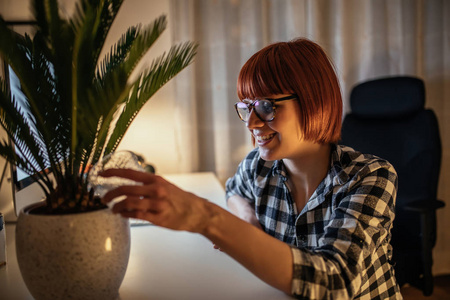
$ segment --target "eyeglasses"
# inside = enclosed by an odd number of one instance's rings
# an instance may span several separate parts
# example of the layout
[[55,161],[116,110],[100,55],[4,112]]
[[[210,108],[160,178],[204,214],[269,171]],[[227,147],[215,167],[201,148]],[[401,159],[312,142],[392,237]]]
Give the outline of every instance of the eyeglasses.
[[254,109],[255,113],[259,119],[265,122],[271,122],[275,117],[276,111],[275,102],[286,101],[284,100],[298,99],[297,95],[293,94],[288,96],[280,98],[275,99],[269,98],[264,99],[256,100],[249,104],[242,102],[238,102],[234,105],[237,113],[239,117],[242,121],[247,122],[250,116],[252,109]]

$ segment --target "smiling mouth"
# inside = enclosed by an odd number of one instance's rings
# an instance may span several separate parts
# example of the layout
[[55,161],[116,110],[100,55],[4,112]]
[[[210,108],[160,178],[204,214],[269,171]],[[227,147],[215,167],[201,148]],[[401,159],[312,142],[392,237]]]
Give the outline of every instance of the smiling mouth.
[[276,134],[277,133],[272,133],[272,134],[256,136],[256,135],[254,136],[256,140],[258,143],[259,144],[265,144],[271,140]]

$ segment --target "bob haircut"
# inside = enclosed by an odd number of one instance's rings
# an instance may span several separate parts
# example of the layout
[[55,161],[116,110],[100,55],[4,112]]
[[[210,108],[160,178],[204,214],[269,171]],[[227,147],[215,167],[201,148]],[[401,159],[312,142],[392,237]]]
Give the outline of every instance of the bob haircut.
[[292,41],[275,43],[265,47],[253,55],[243,66],[238,76],[237,91],[239,99],[257,99],[279,94],[297,94],[300,107],[300,128],[304,140],[321,144],[338,142],[340,138],[342,115],[342,97],[338,79],[331,61],[322,48],[317,44],[307,39],[300,38]]

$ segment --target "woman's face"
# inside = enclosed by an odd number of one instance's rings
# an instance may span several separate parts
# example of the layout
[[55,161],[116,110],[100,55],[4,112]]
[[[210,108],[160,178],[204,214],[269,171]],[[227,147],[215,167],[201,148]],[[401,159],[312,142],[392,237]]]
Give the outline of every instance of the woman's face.
[[[253,110],[252,110],[248,121],[246,125],[252,134],[259,149],[260,154],[263,159],[270,161],[282,159],[294,159],[298,157],[308,148],[307,145],[312,143],[304,141],[300,128],[299,115],[300,117],[300,109],[298,101],[294,99],[295,100],[283,101],[275,103],[276,111],[275,118],[269,122],[265,122],[260,120]],[[289,95],[270,95],[269,98],[275,99],[284,97]]]

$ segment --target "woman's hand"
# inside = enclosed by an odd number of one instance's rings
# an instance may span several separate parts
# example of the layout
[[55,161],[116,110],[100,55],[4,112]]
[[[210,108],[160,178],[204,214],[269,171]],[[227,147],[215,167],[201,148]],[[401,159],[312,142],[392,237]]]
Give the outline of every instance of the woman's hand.
[[126,169],[111,169],[99,174],[104,177],[110,177],[115,176],[130,179],[142,183],[142,185],[124,186],[119,187],[105,194],[101,202],[107,203],[118,197],[125,196],[125,199],[115,204],[112,209],[114,213],[120,213],[123,217],[143,219],[147,220],[156,225],[176,230],[182,230],[200,233],[204,233],[209,220],[213,217],[212,212],[209,208],[210,204],[204,199],[193,194],[182,190],[176,186],[157,175]]

